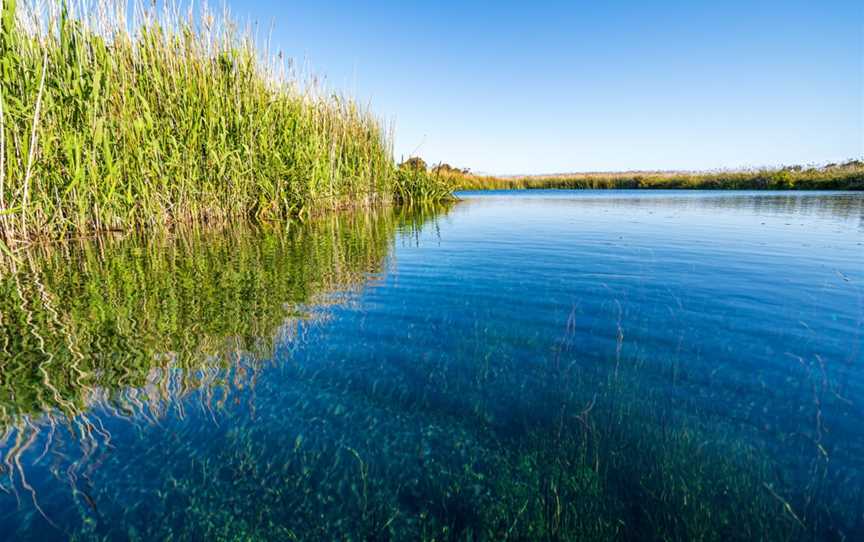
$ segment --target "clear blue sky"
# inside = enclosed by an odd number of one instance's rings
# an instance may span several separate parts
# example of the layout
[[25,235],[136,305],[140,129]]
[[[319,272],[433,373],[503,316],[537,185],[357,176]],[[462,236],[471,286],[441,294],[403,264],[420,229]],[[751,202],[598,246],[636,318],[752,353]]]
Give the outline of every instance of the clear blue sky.
[[417,153],[430,162],[443,161],[477,171],[505,174],[648,168],[697,169],[835,161],[864,155],[864,48],[862,34],[864,1],[586,2],[335,1],[227,0],[235,17],[273,27],[272,46],[307,64],[333,88],[370,102],[374,112],[396,124],[396,157]]

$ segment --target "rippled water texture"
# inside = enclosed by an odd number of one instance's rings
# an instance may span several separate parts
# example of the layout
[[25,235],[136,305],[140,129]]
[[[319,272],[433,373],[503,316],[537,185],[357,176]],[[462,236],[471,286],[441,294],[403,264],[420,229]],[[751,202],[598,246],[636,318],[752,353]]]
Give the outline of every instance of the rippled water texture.
[[83,242],[35,250],[0,273],[0,538],[17,539],[436,539],[863,539],[864,530],[864,195],[849,193],[533,191],[465,193],[454,207],[347,214],[298,224]]

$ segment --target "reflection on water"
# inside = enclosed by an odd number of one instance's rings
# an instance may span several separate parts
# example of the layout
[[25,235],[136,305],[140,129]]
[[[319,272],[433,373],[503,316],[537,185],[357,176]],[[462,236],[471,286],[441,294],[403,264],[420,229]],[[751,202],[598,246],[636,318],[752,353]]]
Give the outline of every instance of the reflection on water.
[[864,319],[864,196],[851,194],[557,192],[472,193],[452,209],[340,215],[302,225],[182,233],[168,238],[106,240],[35,251],[0,276],[0,538],[192,539],[571,539],[575,538],[854,539],[864,533],[864,434],[862,355]]
[[193,405],[212,414],[228,400],[231,392],[253,385],[263,361],[271,359],[275,348],[297,343],[301,332],[326,318],[326,307],[343,300],[382,271],[396,231],[410,231],[440,211],[432,209],[342,214],[300,224],[202,231],[181,231],[174,235],[154,238],[100,239],[34,249],[20,261],[6,261],[0,280],[0,451],[0,488],[20,506],[24,499],[49,523],[52,517],[41,507],[43,490],[29,476],[44,464],[58,480],[46,480],[51,487],[64,482],[75,491],[79,477],[100,461],[94,454],[112,449],[112,432],[105,427],[106,418],[157,425],[168,416],[183,418]]

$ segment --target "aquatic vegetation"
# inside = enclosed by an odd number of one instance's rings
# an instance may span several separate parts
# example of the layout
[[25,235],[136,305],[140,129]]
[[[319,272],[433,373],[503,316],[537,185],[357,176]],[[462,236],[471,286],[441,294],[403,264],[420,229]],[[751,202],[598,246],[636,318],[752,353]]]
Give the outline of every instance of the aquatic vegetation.
[[745,171],[673,172],[635,172],[566,174],[549,176],[506,177],[480,176],[451,169],[446,171],[456,190],[511,190],[534,189],[690,189],[737,190],[864,190],[864,162],[852,160],[842,164],[831,164],[820,167],[808,167],[796,166],[784,168]]
[[449,176],[423,170],[407,169],[399,168],[395,174],[395,194],[400,201],[417,204],[426,201],[444,201],[450,198],[453,192],[453,182]]
[[398,175],[392,158],[392,135],[373,114],[350,99],[333,94],[297,75],[292,64],[267,51],[228,17],[217,18],[205,9],[185,14],[183,5],[166,2],[155,8],[144,2],[87,2],[3,0],[0,45],[0,238],[6,246],[36,236],[49,237],[188,222],[229,222],[247,218],[270,219],[380,201],[411,200],[450,196],[446,191],[425,188],[425,174],[407,182]]
[[[236,423],[229,432],[212,428],[212,442],[204,453],[187,445],[167,458],[162,454],[139,453],[143,467],[170,481],[145,494],[133,478],[100,484],[92,496],[104,517],[123,521],[97,521],[79,531],[81,538],[123,536],[126,524],[134,526],[137,539],[207,537],[239,540],[277,535],[289,539],[323,538],[452,540],[689,539],[723,540],[802,539],[830,535],[836,522],[811,531],[815,517],[801,517],[797,499],[790,505],[768,452],[712,426],[709,413],[682,415],[678,404],[645,388],[638,364],[623,362],[617,375],[582,367],[565,352],[529,369],[501,358],[441,373],[435,362],[417,360],[410,376],[393,371],[372,376],[361,361],[333,360],[315,368],[292,363],[281,377],[278,413],[258,405],[255,423]],[[238,409],[227,403],[217,419],[236,419]],[[436,392],[443,378],[452,392]],[[110,458],[102,469],[121,470]],[[854,494],[831,496],[839,501]],[[146,435],[142,450],[151,446]]]

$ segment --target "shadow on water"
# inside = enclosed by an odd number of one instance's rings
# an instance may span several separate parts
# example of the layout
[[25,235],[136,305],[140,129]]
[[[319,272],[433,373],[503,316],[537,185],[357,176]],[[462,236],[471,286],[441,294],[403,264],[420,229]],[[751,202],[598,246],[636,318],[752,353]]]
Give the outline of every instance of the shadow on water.
[[[0,453],[0,531],[10,538],[31,539],[381,539],[465,540],[683,539],[854,539],[863,532],[862,436],[848,429],[862,414],[818,356],[798,359],[782,373],[783,392],[762,389],[763,403],[753,405],[741,386],[714,380],[709,368],[668,356],[659,362],[630,347],[627,301],[610,288],[604,306],[611,307],[610,343],[602,362],[590,358],[583,313],[576,305],[536,336],[530,326],[505,321],[503,304],[484,314],[479,294],[447,276],[428,277],[413,268],[409,250],[399,274],[393,248],[447,243],[447,231],[435,231],[477,202],[465,202],[459,210],[382,211],[333,216],[302,225],[181,233],[167,238],[101,240],[36,252],[3,273],[0,348]],[[433,254],[449,272],[448,252]],[[785,425],[771,417],[786,412]]]

